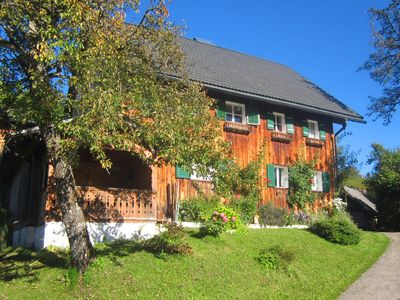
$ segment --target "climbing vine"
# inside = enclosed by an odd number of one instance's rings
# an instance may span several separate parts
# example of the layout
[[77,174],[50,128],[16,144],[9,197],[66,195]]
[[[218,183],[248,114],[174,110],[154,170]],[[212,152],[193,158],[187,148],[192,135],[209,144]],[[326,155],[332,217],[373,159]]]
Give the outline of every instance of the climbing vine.
[[315,194],[312,190],[312,183],[314,172],[314,162],[306,162],[302,160],[296,162],[293,166],[289,168],[289,188],[287,197],[287,201],[290,207],[296,207],[301,210],[306,209],[308,205],[312,205],[315,200]]

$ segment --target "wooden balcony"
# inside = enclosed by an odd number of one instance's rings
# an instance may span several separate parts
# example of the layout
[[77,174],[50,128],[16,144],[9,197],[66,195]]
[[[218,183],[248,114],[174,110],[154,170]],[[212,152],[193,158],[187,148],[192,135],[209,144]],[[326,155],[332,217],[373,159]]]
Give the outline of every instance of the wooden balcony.
[[154,192],[147,190],[125,189],[113,188],[99,188],[87,186],[77,186],[78,195],[82,202],[81,204],[83,208],[86,217],[89,221],[104,222],[121,222],[144,221],[155,221],[157,208],[156,195]]
[[306,145],[315,147],[319,147],[320,148],[324,146],[325,145],[325,141],[317,139],[310,138],[306,138]]
[[285,143],[289,143],[291,142],[293,137],[291,136],[293,135],[285,133],[279,132],[272,132],[271,135],[271,140],[274,141]]
[[251,129],[250,125],[233,122],[225,121],[224,126],[224,131],[234,132],[236,133],[249,134],[251,130]]

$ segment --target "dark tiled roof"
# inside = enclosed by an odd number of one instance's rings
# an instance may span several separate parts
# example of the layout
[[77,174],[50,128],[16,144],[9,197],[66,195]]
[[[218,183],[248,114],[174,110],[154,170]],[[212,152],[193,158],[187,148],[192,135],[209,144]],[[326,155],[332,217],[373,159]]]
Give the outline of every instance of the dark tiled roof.
[[280,101],[284,104],[292,104],[298,107],[311,108],[330,114],[331,113],[350,120],[358,121],[362,121],[363,117],[358,114],[320,88],[286,66],[266,60],[233,51],[197,41],[184,38],[179,38],[179,42],[185,55],[188,74],[190,79],[215,88],[222,88],[233,92],[236,91],[268,99],[272,99]]

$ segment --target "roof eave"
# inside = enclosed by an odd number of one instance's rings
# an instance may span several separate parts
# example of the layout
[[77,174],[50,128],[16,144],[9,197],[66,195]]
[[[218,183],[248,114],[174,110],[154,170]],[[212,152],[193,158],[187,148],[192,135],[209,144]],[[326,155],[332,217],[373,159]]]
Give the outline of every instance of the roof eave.
[[239,96],[243,96],[257,100],[266,102],[273,103],[288,107],[295,108],[324,115],[340,119],[344,121],[351,121],[359,123],[366,124],[366,121],[362,117],[358,118],[353,116],[337,113],[330,111],[324,110],[317,108],[311,107],[281,99],[279,99],[257,95],[246,92],[236,90],[223,87],[217,86],[207,83],[200,83],[205,87],[211,90],[222,91],[234,95]]

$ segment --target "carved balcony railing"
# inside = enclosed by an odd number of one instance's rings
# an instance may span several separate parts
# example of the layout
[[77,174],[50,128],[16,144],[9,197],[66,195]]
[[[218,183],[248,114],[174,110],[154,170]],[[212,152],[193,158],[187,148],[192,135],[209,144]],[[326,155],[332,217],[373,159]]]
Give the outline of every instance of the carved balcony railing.
[[83,208],[86,218],[91,221],[102,221],[115,222],[156,220],[156,210],[157,212],[156,195],[154,192],[147,190],[143,190],[116,188],[100,188],[84,186],[77,187],[78,195],[82,202],[81,204]]
[[224,131],[234,132],[236,133],[249,134],[251,130],[251,129],[250,125],[233,122],[226,121],[225,123],[224,121]]
[[293,135],[280,132],[272,132],[271,135],[271,140],[274,141],[285,143],[290,143],[292,140],[292,136]]
[[325,143],[325,141],[317,139],[310,138],[306,138],[306,145],[316,147],[323,147]]

